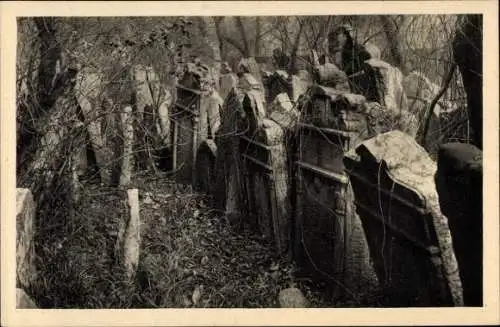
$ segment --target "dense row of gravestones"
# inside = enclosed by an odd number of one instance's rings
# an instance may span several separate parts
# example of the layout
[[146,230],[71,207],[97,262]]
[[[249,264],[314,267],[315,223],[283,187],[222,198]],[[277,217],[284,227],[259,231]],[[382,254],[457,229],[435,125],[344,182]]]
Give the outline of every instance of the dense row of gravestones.
[[[312,83],[305,72],[290,76],[286,72],[279,71],[264,75],[263,83],[247,72],[238,77],[231,73],[220,76],[224,103],[218,99],[212,107],[220,110],[218,128],[215,132],[205,106],[200,105],[208,95],[196,91],[196,87],[178,86],[178,103],[172,113],[174,124],[181,125],[182,117],[188,117],[182,132],[173,129],[172,144],[179,144],[173,155],[178,162],[186,161],[185,170],[177,176],[196,184],[198,189],[213,195],[215,202],[232,222],[251,225],[263,235],[274,242],[278,254],[296,260],[310,275],[327,282],[333,298],[363,301],[360,296],[375,297],[378,304],[393,306],[454,306],[465,305],[479,305],[482,301],[477,295],[482,284],[476,267],[469,265],[470,255],[454,254],[465,239],[451,235],[448,220],[441,212],[435,185],[436,164],[415,140],[416,133],[404,113],[390,114],[399,104],[395,102],[381,107],[367,102],[363,96],[350,93],[345,89]],[[474,257],[481,257],[477,235]],[[463,264],[458,270],[457,256]],[[199,132],[200,127],[210,132]],[[416,81],[422,76],[412,76]]]
[[[481,173],[480,153],[464,145],[449,149],[440,154],[437,167],[425,150],[415,142],[414,133],[402,115],[391,114],[397,104],[388,109],[370,103],[362,96],[350,93],[343,87],[313,83],[305,71],[291,76],[281,71],[265,75],[263,81],[257,79],[247,70],[238,76],[229,72],[220,76],[219,93],[203,89],[198,75],[189,69],[177,85],[176,101],[168,112],[169,124],[165,126],[166,142],[171,150],[171,165],[179,182],[192,184],[200,191],[212,195],[216,206],[224,212],[230,221],[250,225],[274,243],[278,254],[296,260],[310,275],[327,282],[333,297],[355,299],[361,304],[360,295],[371,296],[372,289],[378,296],[376,302],[391,306],[480,305],[482,284],[481,265],[482,214],[480,205]],[[24,228],[18,227],[18,244],[23,244]],[[465,193],[464,189],[475,189],[476,198]],[[142,108],[143,99],[136,99],[136,106]],[[457,201],[462,204],[460,211],[453,204]],[[437,181],[439,196],[436,191],[435,176]]]

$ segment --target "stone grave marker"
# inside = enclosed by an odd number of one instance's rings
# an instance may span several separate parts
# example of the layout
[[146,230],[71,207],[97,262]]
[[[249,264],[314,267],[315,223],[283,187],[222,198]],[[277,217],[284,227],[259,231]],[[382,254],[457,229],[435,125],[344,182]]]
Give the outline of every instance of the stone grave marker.
[[436,166],[424,149],[418,145],[412,137],[400,131],[390,131],[365,141],[347,153],[344,161],[354,192],[356,204],[356,210],[361,218],[370,249],[370,253],[382,288],[382,301],[384,305],[400,307],[417,306],[463,306],[462,287],[447,218],[441,213],[434,178]]

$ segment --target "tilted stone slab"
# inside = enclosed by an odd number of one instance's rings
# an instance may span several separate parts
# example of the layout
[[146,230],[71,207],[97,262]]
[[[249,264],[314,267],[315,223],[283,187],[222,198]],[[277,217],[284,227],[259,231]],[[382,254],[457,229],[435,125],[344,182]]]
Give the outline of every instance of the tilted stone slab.
[[357,211],[361,217],[378,277],[383,287],[383,303],[389,306],[463,306],[462,287],[447,218],[441,213],[434,181],[436,165],[412,137],[399,131],[391,131],[369,139],[347,153],[344,160],[355,195]]

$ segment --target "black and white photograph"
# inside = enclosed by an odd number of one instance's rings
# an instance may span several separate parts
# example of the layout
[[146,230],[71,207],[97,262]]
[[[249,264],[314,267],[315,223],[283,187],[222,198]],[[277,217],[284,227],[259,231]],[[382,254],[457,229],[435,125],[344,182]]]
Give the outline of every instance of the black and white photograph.
[[[486,117],[491,101],[483,100],[484,70],[498,69],[498,61],[489,67],[485,61],[485,15],[481,12],[392,13],[336,12],[333,8],[314,15],[298,14],[169,14],[169,2],[163,2],[164,10],[151,15],[113,15],[110,11],[88,15],[15,15],[15,41],[15,97],[10,101],[14,117],[12,153],[2,150],[2,166],[8,156],[15,172],[14,204],[15,210],[15,308],[20,309],[216,309],[485,308],[486,298],[484,221],[498,220],[498,201],[493,211],[483,210],[483,183],[499,181],[483,174],[483,139],[498,138],[498,132],[486,135]],[[484,7],[494,2],[478,1]]]

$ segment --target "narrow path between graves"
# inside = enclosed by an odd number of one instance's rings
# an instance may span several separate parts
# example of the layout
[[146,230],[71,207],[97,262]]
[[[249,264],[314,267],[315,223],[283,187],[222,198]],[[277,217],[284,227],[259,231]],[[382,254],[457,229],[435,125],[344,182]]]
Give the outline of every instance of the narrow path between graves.
[[138,275],[138,283],[140,300],[145,306],[160,307],[223,307],[228,308],[278,307],[278,295],[280,290],[293,286],[300,288],[312,307],[333,307],[335,303],[329,303],[325,297],[308,279],[296,280],[294,276],[296,267],[276,257],[272,246],[251,231],[235,231],[220,213],[209,207],[205,196],[192,193],[189,186],[178,185],[162,178],[154,180],[143,179],[136,184],[140,191],[141,218],[143,222],[141,256]]

